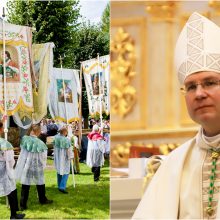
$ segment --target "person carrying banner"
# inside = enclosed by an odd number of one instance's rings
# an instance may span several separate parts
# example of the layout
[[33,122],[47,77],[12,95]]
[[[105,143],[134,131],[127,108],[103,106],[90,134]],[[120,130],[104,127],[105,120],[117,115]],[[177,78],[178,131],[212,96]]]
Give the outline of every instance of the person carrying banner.
[[92,132],[89,133],[87,137],[88,137],[88,147],[87,152],[86,163],[89,167],[93,168],[91,169],[94,175],[94,181],[99,181],[100,175],[100,167],[104,165],[104,158],[105,146],[105,142],[103,137],[100,133],[100,129],[98,125],[96,123],[93,127]]
[[65,194],[69,193],[66,191],[66,187],[68,178],[70,171],[71,159],[73,159],[73,154],[70,141],[67,137],[68,131],[66,127],[64,127],[60,129],[59,134],[57,134],[54,138],[53,142],[54,148],[54,160],[55,168],[57,172],[57,176],[58,190],[63,193]]
[[[16,184],[14,176],[14,172],[13,167],[15,163],[13,147],[9,142],[2,138],[0,138],[0,196],[7,196],[8,198],[10,208],[11,216],[10,214],[10,219],[23,219],[25,215],[26,214],[18,214],[17,211],[19,211]],[[3,124],[4,123],[0,122],[0,135],[3,134]]]
[[37,137],[41,134],[41,129],[39,125],[32,125],[29,131],[29,135],[25,135],[22,139],[20,144],[21,150],[17,163],[15,170],[16,179],[22,184],[20,204],[21,209],[23,210],[27,209],[27,203],[29,195],[30,185],[36,185],[38,194],[38,197],[40,204],[49,204],[53,202],[52,200],[48,200],[45,194],[46,194],[45,189],[44,170],[46,166],[47,158],[47,146]]

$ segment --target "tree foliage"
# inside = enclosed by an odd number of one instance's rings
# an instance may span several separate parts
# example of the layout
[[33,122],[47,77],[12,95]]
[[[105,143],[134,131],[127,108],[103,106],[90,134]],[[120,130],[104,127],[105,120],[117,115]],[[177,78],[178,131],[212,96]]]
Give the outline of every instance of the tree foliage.
[[75,42],[76,48],[75,46],[74,51],[75,63],[79,64],[81,60],[82,61],[87,60],[92,58],[96,58],[99,53],[99,57],[100,56],[109,54],[109,48],[105,46],[109,44],[109,43],[107,39],[101,33],[101,29],[100,25],[94,25],[89,23],[83,22],[80,27],[76,34],[75,38]]
[[110,24],[110,3],[108,3],[102,15],[101,22],[101,26],[102,32],[106,34],[108,36],[109,36]]

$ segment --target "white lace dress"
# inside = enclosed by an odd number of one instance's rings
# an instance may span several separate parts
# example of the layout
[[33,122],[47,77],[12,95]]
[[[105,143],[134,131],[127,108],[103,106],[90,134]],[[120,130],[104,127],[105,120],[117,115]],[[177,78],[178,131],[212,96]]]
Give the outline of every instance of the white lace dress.
[[5,196],[9,194],[16,189],[16,185],[14,177],[14,172],[13,167],[15,162],[14,157],[14,153],[12,145],[9,142],[2,138],[0,138],[0,196]]
[[41,185],[45,184],[44,175],[44,168],[46,167],[47,155],[47,147],[41,140],[34,136],[25,136],[22,138],[21,145],[21,150],[17,163],[15,170],[15,172],[16,180],[25,185]]
[[89,138],[88,142],[87,155],[86,160],[86,164],[90,167],[100,167],[104,165],[104,157],[105,145],[105,141],[103,140],[90,140]]
[[70,170],[70,164],[71,160],[73,157],[73,151],[72,149],[70,140],[66,137],[63,136],[59,134],[57,135],[56,135],[53,142],[54,148],[54,164],[58,174],[62,175],[67,174],[69,174]]

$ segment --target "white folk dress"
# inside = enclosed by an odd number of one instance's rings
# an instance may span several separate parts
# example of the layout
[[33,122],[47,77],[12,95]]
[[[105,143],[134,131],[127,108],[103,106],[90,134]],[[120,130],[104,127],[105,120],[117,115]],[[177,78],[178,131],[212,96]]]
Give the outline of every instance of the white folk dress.
[[44,175],[44,170],[46,166],[47,156],[47,146],[40,139],[35,136],[24,136],[22,139],[20,147],[21,147],[21,151],[19,156],[15,170],[15,174],[16,178],[21,184],[28,185],[41,185],[45,184]]
[[13,167],[15,163],[13,147],[9,142],[2,138],[0,138],[0,196],[5,196],[9,194],[16,189],[16,185],[14,177],[14,172]]
[[54,164],[58,174],[63,175],[65,174],[69,174],[70,170],[70,164],[71,160],[73,157],[73,151],[72,149],[70,140],[66,137],[59,134],[57,134],[54,139],[53,141],[54,149]]
[[91,132],[88,136],[88,144],[87,151],[86,164],[90,167],[100,167],[104,165],[104,158],[105,146],[105,142],[103,138],[99,133]]

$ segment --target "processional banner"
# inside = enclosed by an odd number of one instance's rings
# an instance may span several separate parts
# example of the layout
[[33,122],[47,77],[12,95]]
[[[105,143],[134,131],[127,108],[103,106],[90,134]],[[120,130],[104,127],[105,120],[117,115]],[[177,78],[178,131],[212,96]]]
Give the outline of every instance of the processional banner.
[[[1,57],[0,62],[0,112],[4,115],[4,72],[3,74],[4,68],[3,63],[5,58],[6,80],[6,105],[7,115],[12,115],[21,109],[29,113],[33,112],[33,106],[32,85],[31,76],[30,53],[31,45],[32,41],[31,34],[31,28],[29,27],[16,25],[4,22],[5,32],[3,37],[3,21],[0,19],[0,53]],[[3,53],[3,38],[4,36],[5,42],[5,53]]]
[[43,117],[47,114],[48,97],[49,91],[49,74],[50,76],[53,70],[53,53],[54,43],[46,43],[44,44],[34,44],[32,48],[33,58],[34,62],[35,82],[35,91],[33,92],[34,108],[34,112],[32,116],[33,121],[34,125],[35,123],[39,123]]
[[79,71],[77,70],[69,69],[53,68],[50,78],[49,101],[49,110],[52,117],[53,118],[68,123],[79,119],[79,113],[78,106],[79,108],[78,100],[78,96],[81,92],[79,77]]
[[[89,112],[91,116],[97,113],[100,113],[100,109],[107,114],[109,114],[110,110],[110,99],[109,95],[110,81],[110,57],[111,56],[107,55],[106,56],[102,56],[96,59],[93,59],[82,62],[82,66],[85,83],[87,92],[89,108]],[[101,101],[100,103],[100,99],[101,97]]]

